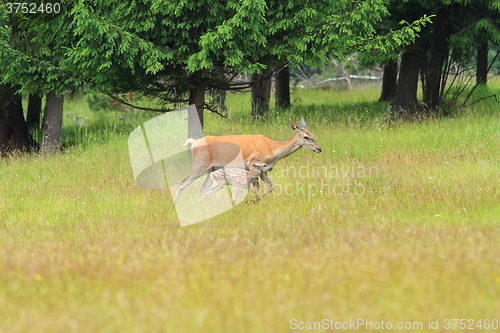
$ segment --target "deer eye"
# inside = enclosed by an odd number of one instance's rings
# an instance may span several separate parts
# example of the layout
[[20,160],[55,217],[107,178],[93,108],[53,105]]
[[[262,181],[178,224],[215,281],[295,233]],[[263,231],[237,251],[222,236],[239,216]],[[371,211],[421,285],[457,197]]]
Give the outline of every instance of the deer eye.
[[307,137],[304,137],[305,140],[309,140],[311,138]]

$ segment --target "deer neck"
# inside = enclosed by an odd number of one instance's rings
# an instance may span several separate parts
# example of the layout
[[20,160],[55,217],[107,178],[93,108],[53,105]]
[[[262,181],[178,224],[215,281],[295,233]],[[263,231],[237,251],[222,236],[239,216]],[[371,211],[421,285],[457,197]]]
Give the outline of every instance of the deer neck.
[[247,180],[250,181],[254,180],[254,179],[258,178],[259,174],[260,174],[260,170],[256,168],[257,169],[247,170],[246,169],[247,176]]
[[246,174],[247,174],[247,178],[249,178],[254,175],[258,172],[258,169],[252,169],[250,170],[245,170]]
[[301,148],[298,141],[298,134],[296,134],[290,138],[286,140],[280,141],[273,141],[274,161],[284,158],[288,156]]

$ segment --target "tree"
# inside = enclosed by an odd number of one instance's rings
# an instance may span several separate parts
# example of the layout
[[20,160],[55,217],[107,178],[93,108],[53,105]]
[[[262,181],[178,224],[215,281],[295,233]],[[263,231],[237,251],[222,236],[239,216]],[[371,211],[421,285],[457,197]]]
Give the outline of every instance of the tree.
[[[216,1],[201,2],[190,0],[175,2],[161,0],[116,2],[108,1],[80,1],[69,14],[76,28],[76,35],[79,39],[67,54],[70,61],[77,66],[72,71],[85,74],[98,86],[106,86],[109,93],[118,93],[132,89],[159,97],[170,102],[195,102],[200,119],[203,124],[204,91],[210,88],[227,89],[240,89],[251,86],[254,82],[239,82],[234,80],[239,72],[250,74],[258,73],[264,68],[277,68],[288,62],[307,62],[316,63],[326,60],[331,53],[345,54],[365,43],[375,35],[372,26],[386,11],[382,1],[374,0],[365,1],[358,5],[354,2],[327,0],[305,3],[301,1],[230,1],[223,3]],[[385,44],[397,44],[414,37],[412,28],[400,33],[401,37]],[[222,78],[212,73],[223,70],[227,75]],[[139,62],[130,62],[131,58],[140,58]],[[110,78],[121,78],[110,83]],[[386,46],[382,40],[378,46]]]
[[40,126],[40,120],[42,112],[41,110],[42,104],[42,96],[39,94],[29,94],[28,101],[28,106],[26,118],[26,122],[28,129],[38,129]]
[[448,39],[451,34],[450,20],[453,14],[452,8],[447,6],[443,6],[436,12],[436,16],[432,28],[432,36],[428,39],[429,45],[428,51],[424,53],[424,58],[422,70],[422,74],[424,82],[423,87],[423,100],[425,107],[429,110],[435,110],[440,107],[442,94],[441,95],[442,75],[443,65],[448,54],[449,49],[448,45]]
[[30,140],[27,127],[24,120],[21,96],[16,91],[17,89],[7,84],[0,84],[0,156],[4,157],[16,151],[26,152],[30,150]]
[[[78,75],[62,68],[61,63],[63,59],[62,50],[54,48],[52,44],[37,31],[36,27],[40,27],[40,22],[50,22],[54,29],[62,29],[66,27],[64,21],[57,20],[58,13],[50,14],[46,13],[40,14],[24,14],[21,10],[17,12],[13,11],[8,15],[6,11],[2,9],[2,15],[0,19],[5,25],[2,43],[0,43],[0,68],[3,74],[0,78],[5,84],[17,87],[19,93],[31,95],[27,120],[17,118],[16,126],[21,130],[29,126],[38,126],[40,121],[41,101],[39,95],[44,92],[49,92],[48,96],[55,94],[62,96],[69,89],[74,89],[83,85],[84,81],[80,80]],[[45,152],[56,152],[59,145],[62,122],[62,104],[47,101],[45,111],[49,115],[44,118],[44,134],[42,138],[42,146]],[[28,150],[39,146],[30,137]]]
[[[377,36],[372,25],[387,13],[383,0],[368,0],[360,2],[325,0],[310,2],[297,1],[231,0],[224,2],[212,0],[203,2],[192,0],[169,1],[165,0],[126,0],[118,2],[110,0],[63,0],[62,11],[56,15],[32,15],[24,17],[15,26],[25,39],[10,39],[7,46],[0,45],[0,67],[7,74],[2,78],[6,82],[18,82],[23,92],[52,92],[57,95],[84,86],[114,95],[136,92],[160,98],[169,103],[192,103],[196,105],[200,122],[203,123],[203,109],[208,106],[205,102],[205,91],[211,88],[226,89],[241,89],[250,87],[253,83],[237,81],[239,73],[254,74],[265,68],[278,68],[287,63],[320,63],[333,54],[343,55],[358,49],[390,51],[415,39],[416,31],[429,20],[425,18],[383,37]],[[28,45],[21,45],[18,40],[30,41]]]
[[[5,156],[16,151],[30,151],[30,140],[27,127],[23,115],[22,100],[21,96],[17,93],[17,87],[7,83],[0,82],[0,156]],[[5,10],[0,7],[0,51],[7,49],[8,41],[11,30],[8,24],[7,17]]]
[[418,76],[420,68],[420,61],[422,54],[418,41],[417,44],[414,48],[403,53],[401,57],[401,61],[399,73],[394,100],[390,103],[389,110],[391,119],[404,120],[414,118],[417,112],[417,98]]
[[[315,65],[325,63],[333,56],[342,59],[355,51],[365,53],[364,59],[370,62],[381,59],[395,59],[394,52],[403,45],[407,45],[414,40],[423,25],[431,21],[424,14],[411,24],[395,31],[390,29],[383,35],[377,32],[376,26],[388,12],[385,7],[385,2],[375,1],[360,1],[336,2],[329,7],[328,15],[325,20],[317,13],[304,31],[305,35],[303,41],[299,38],[292,43],[285,42],[283,47],[281,34],[277,34],[279,47],[292,50],[293,54],[284,53],[285,58],[278,66],[285,64],[296,65],[302,63]],[[290,4],[280,6],[273,12],[273,16],[280,17],[281,13],[294,8]],[[311,50],[309,56],[300,58],[296,55],[303,49]],[[273,22],[270,26],[271,31],[277,27],[291,23]],[[277,92],[284,91],[284,94],[289,94],[289,89],[279,89],[286,86],[277,87]],[[285,96],[283,105],[289,105],[289,96]],[[278,108],[281,101],[281,96],[277,95],[276,103]],[[294,17],[300,21],[295,23],[300,25],[303,20],[299,15]],[[278,77],[277,85],[282,77]],[[286,71],[281,74],[286,77]],[[394,25],[401,28],[400,24]],[[288,32],[285,36],[289,36]]]
[[[417,17],[425,12],[434,15],[434,24],[425,28],[419,40],[412,47],[408,47],[403,53],[396,95],[391,105],[391,118],[419,117],[443,112],[442,107],[447,89],[447,85],[453,84],[456,80],[448,80],[448,73],[455,59],[463,59],[473,52],[480,44],[491,40],[500,41],[500,33],[495,22],[498,21],[500,10],[496,0],[483,0],[472,3],[465,0],[439,1],[412,0],[402,3],[393,3],[390,9],[392,19],[396,21],[401,19],[402,12],[410,18]],[[419,107],[416,101],[416,92],[419,73],[422,79],[423,105]],[[485,65],[477,73],[484,78]],[[468,92],[466,99],[471,96]],[[413,70],[418,67],[419,71]],[[454,97],[455,103],[458,98]]]
[[54,153],[58,151],[61,138],[61,134],[63,115],[63,106],[64,96],[58,95],[54,92],[49,92],[46,96],[45,108],[42,132],[43,130],[42,153]]
[[[418,112],[417,93],[418,81],[423,55],[423,42],[426,31],[430,29],[430,26],[426,26],[418,39],[411,45],[406,46],[402,51],[399,72],[394,97],[388,109],[388,118],[401,120],[414,117]],[[391,2],[389,8],[391,14],[389,18],[389,26],[403,20],[411,20],[419,17],[425,13],[433,14],[418,4],[418,0],[414,0],[410,3]]]
[[251,78],[255,82],[251,87],[252,110],[251,114],[254,119],[267,117],[271,92],[271,77],[273,72],[272,68],[268,67],[269,68],[264,69],[259,73],[254,73]]
[[398,61],[390,61],[384,65],[382,85],[382,91],[380,96],[379,101],[392,101],[396,95],[396,91],[398,74]]
[[289,67],[290,66],[286,65],[275,74],[275,105],[276,109],[285,109],[291,107],[290,94],[290,72]]
[[487,85],[488,63],[488,41],[481,41],[477,47],[477,52],[476,75],[476,84],[481,85]]
[[[210,91],[210,102],[211,106],[220,112],[224,114],[227,110],[226,101],[226,90],[219,88],[211,88]],[[217,77],[221,80],[223,79],[226,74],[223,70],[222,70],[218,68],[212,74],[214,78]]]

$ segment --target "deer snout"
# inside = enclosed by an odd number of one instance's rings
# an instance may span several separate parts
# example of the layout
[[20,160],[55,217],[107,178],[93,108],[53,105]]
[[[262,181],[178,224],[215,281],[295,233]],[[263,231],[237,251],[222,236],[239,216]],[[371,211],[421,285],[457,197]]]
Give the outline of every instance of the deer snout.
[[320,147],[316,148],[313,150],[313,151],[317,153],[318,153],[322,152],[322,148]]

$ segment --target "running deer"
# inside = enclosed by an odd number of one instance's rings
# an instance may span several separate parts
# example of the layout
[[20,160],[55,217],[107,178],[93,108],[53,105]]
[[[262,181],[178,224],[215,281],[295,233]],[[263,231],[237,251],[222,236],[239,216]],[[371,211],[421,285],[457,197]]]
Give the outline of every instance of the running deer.
[[[232,200],[237,201],[240,188],[248,188],[251,183],[257,179],[264,172],[268,172],[272,171],[272,167],[266,164],[261,162],[259,158],[255,155],[256,162],[251,164],[253,168],[249,170],[234,168],[222,168],[210,173],[210,178],[214,184],[211,188],[205,191],[202,197],[202,201],[204,201],[208,195],[221,189],[226,185],[230,185],[233,187],[232,192]],[[255,192],[256,200],[260,200],[258,191],[254,188],[250,188]]]
[[[244,164],[244,168],[248,170],[251,162],[257,155],[261,158],[263,162],[271,167],[273,167],[277,161],[288,156],[303,147],[318,153],[323,150],[315,141],[312,134],[307,130],[307,126],[303,117],[298,126],[290,121],[291,128],[296,132],[293,136],[286,140],[276,140],[270,139],[262,135],[251,135],[207,136],[198,140],[188,139],[185,144],[191,143],[192,159],[192,167],[189,176],[180,181],[174,200],[175,204],[183,190],[201,176],[206,173],[207,177],[199,191],[204,192],[208,186],[210,181],[209,175],[212,171],[212,168],[219,169],[229,164],[241,152]],[[274,188],[266,172],[262,172],[259,176],[268,187],[263,196],[269,194]],[[258,178],[252,183],[258,190]],[[231,147],[237,147],[236,151]]]

